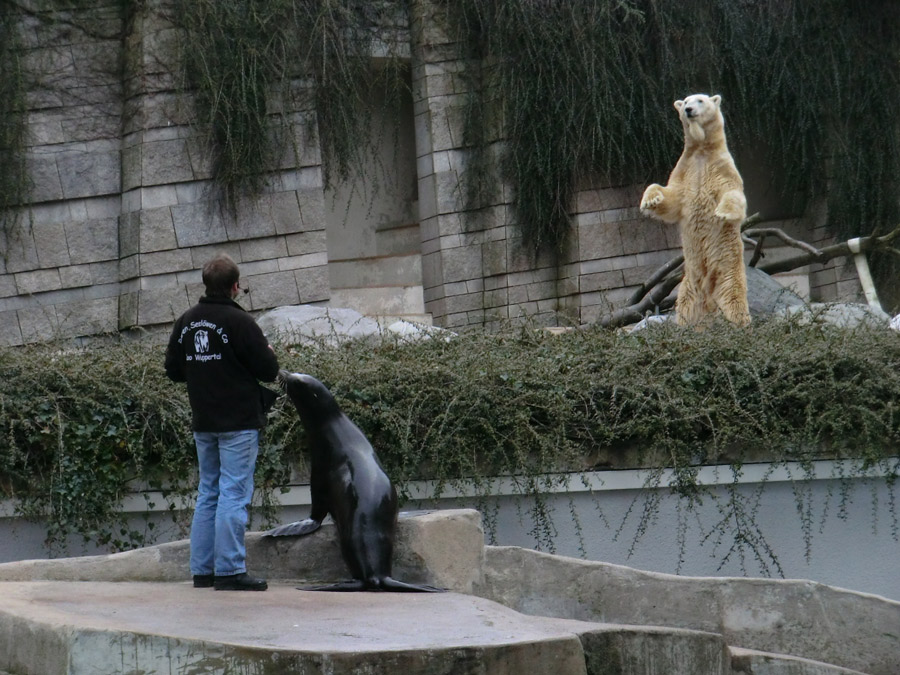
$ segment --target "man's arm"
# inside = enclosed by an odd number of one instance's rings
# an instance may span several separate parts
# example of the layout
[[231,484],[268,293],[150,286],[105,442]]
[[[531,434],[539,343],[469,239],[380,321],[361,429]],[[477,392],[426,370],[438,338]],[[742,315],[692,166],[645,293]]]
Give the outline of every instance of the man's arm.
[[176,382],[186,382],[186,377],[184,367],[184,355],[182,346],[178,341],[182,323],[178,320],[173,328],[168,344],[165,355],[165,371],[167,376],[172,380]]
[[247,327],[244,333],[245,349],[238,355],[246,368],[259,380],[266,382],[272,382],[276,379],[279,369],[277,358],[265,335],[254,320]]

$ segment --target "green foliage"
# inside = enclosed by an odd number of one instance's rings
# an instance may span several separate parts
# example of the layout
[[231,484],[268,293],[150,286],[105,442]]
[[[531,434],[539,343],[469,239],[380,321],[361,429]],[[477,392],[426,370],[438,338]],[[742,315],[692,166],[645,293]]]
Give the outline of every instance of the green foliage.
[[0,232],[8,239],[15,236],[19,208],[24,202],[28,187],[28,180],[25,161],[25,114],[26,76],[19,25],[22,16],[11,7],[5,6],[0,9]]
[[189,428],[186,423],[184,393],[164,383],[159,376],[159,352],[134,343],[93,350],[61,350],[57,344],[0,350],[0,434],[0,483],[3,495],[16,498],[22,515],[48,518],[47,540],[51,548],[64,547],[67,537],[72,533],[116,550],[142,543],[144,534],[129,529],[117,507],[133,482],[150,489],[163,488],[177,494],[193,487],[190,479],[184,480],[185,468],[191,465]]
[[[780,322],[756,322],[748,332],[723,322],[702,334],[668,325],[632,335],[596,330],[553,336],[528,330],[492,335],[473,333],[455,339],[373,349],[361,342],[333,350],[297,349],[283,359],[286,368],[314,373],[332,389],[344,409],[369,435],[390,475],[401,483],[413,478],[435,478],[439,492],[449,486],[463,489],[473,481],[482,495],[490,495],[494,476],[513,476],[523,495],[537,545],[553,551],[554,525],[539,492],[580,483],[582,470],[641,466],[650,469],[647,487],[662,485],[664,469],[672,469],[685,517],[704,499],[715,503],[723,517],[709,535],[727,556],[753,558],[764,571],[778,571],[777,560],[756,520],[760,494],[746,494],[737,482],[745,463],[770,460],[776,467],[800,462],[799,482],[809,477],[814,458],[848,458],[851,466],[844,478],[876,467],[893,481],[900,470],[896,456],[900,434],[900,337],[888,331],[850,331]],[[696,479],[702,464],[729,464],[736,480],[722,499]],[[639,539],[659,509],[659,492],[645,490],[630,517]],[[798,506],[809,512],[811,495],[798,491]],[[806,519],[804,533],[808,543],[814,532]],[[890,528],[897,536],[896,514]]]
[[668,2],[645,0],[553,2],[542,0],[453,0],[447,3],[452,29],[472,66],[473,83],[467,118],[467,141],[483,155],[473,160],[474,200],[490,191],[480,181],[497,173],[483,169],[484,155],[499,138],[509,140],[499,172],[513,185],[519,226],[532,247],[559,246],[566,237],[570,199],[581,178],[594,175],[617,184],[664,181],[679,154],[683,135],[671,102],[695,92],[722,93],[731,148],[739,154],[763,147],[775,190],[802,203],[813,194],[829,194],[829,227],[841,237],[887,231],[900,220],[900,124],[895,112],[900,96],[900,7],[886,0],[867,3],[864,13],[851,0],[735,2],[731,0]]
[[[367,87],[382,86],[393,92],[406,85],[395,59],[389,59],[390,68],[376,68],[372,56],[376,33],[372,27],[388,24],[396,9],[395,3],[354,0],[266,0],[179,0],[176,4],[178,21],[184,30],[182,44],[187,85],[194,90],[197,114],[215,158],[213,173],[232,207],[242,193],[259,191],[266,171],[274,170],[296,136],[290,125],[297,123],[290,115],[294,110],[305,110],[310,105],[302,97],[313,95],[317,126],[328,179],[334,174],[345,180],[370,144]],[[302,81],[312,76],[315,87]]]
[[[552,551],[555,525],[541,493],[562,486],[578,486],[585,471],[613,467],[648,467],[648,488],[662,483],[664,469],[674,470],[674,489],[686,518],[702,500],[714,500],[722,519],[709,534],[727,556],[749,556],[777,571],[777,559],[755,519],[760,494],[742,492],[736,481],[746,463],[769,460],[776,467],[799,462],[797,508],[808,543],[815,529],[810,496],[802,486],[816,458],[846,458],[844,481],[875,468],[893,485],[900,471],[900,336],[887,330],[846,330],[781,322],[757,322],[747,331],[723,322],[700,334],[674,326],[655,327],[632,335],[590,329],[553,337],[530,329],[488,335],[477,333],[410,344],[353,342],[340,347],[299,346],[277,349],[283,368],[315,374],[333,391],[344,411],[367,433],[387,470],[403,492],[409,479],[432,478],[440,491],[472,484],[487,498],[498,476],[511,477],[520,490],[537,545]],[[73,533],[117,549],[149,542],[143,533],[129,530],[116,506],[128,491],[148,486],[178,497],[193,494],[195,461],[185,389],[164,379],[162,347],[131,342],[66,352],[50,346],[0,350],[0,494],[16,498],[23,514],[49,518],[48,541],[59,546]],[[292,471],[303,476],[305,435],[293,406],[283,398],[275,407],[263,439],[257,471],[265,523],[275,518],[275,492],[289,483]],[[724,500],[696,479],[703,464],[726,464],[736,477]],[[659,491],[647,490],[631,515],[639,538],[659,508]],[[897,517],[893,508],[892,535],[897,537]]]

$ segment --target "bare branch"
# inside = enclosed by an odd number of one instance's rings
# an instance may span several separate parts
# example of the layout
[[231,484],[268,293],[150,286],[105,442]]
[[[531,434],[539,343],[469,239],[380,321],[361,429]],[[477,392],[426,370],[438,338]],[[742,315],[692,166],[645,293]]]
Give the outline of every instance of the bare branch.
[[764,254],[762,250],[766,235],[762,234],[757,242],[753,242],[753,240],[748,237],[742,235],[742,240],[746,243],[752,244],[755,246],[753,254],[748,264],[749,266],[754,267],[760,258],[764,257]]
[[[808,264],[815,263],[823,264],[834,258],[853,255],[846,241],[819,250],[815,253],[808,253],[779,261],[760,266],[760,270],[770,275],[794,269]],[[873,236],[860,238],[860,252],[881,251],[891,251],[892,247],[890,245],[894,239],[900,237],[900,225],[891,232],[879,237]]]
[[684,255],[679,255],[669,261],[655,271],[633,294],[628,301],[628,305],[635,305],[652,289],[664,278],[670,273],[677,270],[684,263]]
[[741,225],[740,229],[742,233],[750,227],[759,222],[762,218],[759,212],[757,212],[745,218]]
[[[763,239],[768,236],[774,236],[780,239],[786,244],[794,248],[798,248],[814,256],[821,256],[821,251],[807,243],[796,239],[788,235],[782,230],[778,228],[757,228],[748,230],[744,233],[746,237],[761,237],[758,243],[754,242],[762,258],[761,249]],[[752,260],[749,266],[755,266]],[[754,256],[757,256],[755,251]]]
[[[630,297],[628,305],[598,318],[594,325],[610,328],[640,321],[648,312],[669,309],[675,304],[675,297],[668,297],[683,278],[683,255],[678,255],[655,271]],[[803,250],[803,254],[757,267],[769,275],[794,269],[812,263],[823,264],[834,258],[853,255],[846,241],[838,244],[819,249],[789,236],[778,228],[747,229],[747,226],[759,220],[759,214],[755,214],[744,221],[742,231],[748,237],[757,236],[759,241],[748,241],[756,247],[750,265],[754,265],[762,256],[763,241],[769,236],[775,236],[790,246]],[[887,235],[860,238],[860,250],[864,252],[881,251],[900,255],[900,249],[891,245],[895,239],[900,240],[900,225]]]
[[681,281],[683,274],[677,274],[667,279],[653,289],[649,295],[639,302],[614,311],[601,317],[596,321],[596,325],[604,327],[615,327],[633,323],[642,319],[646,313],[655,310],[666,310],[674,306],[675,299],[668,297],[671,292]]

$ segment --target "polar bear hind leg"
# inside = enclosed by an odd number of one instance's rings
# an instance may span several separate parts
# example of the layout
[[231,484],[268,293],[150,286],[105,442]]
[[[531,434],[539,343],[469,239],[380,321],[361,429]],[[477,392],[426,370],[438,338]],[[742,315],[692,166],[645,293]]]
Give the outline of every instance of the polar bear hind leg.
[[727,320],[740,326],[748,326],[751,321],[748,304],[747,295],[746,278],[744,274],[740,274],[723,279],[716,290],[715,297],[715,304]]
[[698,324],[704,315],[703,300],[702,295],[695,286],[692,281],[685,277],[681,283],[676,301],[676,321],[679,325],[688,326],[692,326]]

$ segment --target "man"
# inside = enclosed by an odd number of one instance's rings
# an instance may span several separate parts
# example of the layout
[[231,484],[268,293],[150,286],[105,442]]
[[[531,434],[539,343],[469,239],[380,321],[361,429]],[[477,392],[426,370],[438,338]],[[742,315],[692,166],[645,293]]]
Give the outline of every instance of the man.
[[202,266],[202,279],[206,289],[205,295],[176,321],[166,350],[165,367],[167,377],[177,382],[186,382],[192,413],[192,426],[199,462],[199,488],[190,534],[191,550],[190,567],[195,588],[213,587],[217,590],[267,590],[267,581],[247,575],[244,537],[253,489],[253,478],[258,451],[260,429],[264,427],[266,403],[262,397],[270,391],[259,385],[258,380],[272,382],[277,377],[279,366],[275,355],[255,320],[234,301],[240,291],[238,266],[228,255],[220,254]]

